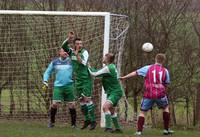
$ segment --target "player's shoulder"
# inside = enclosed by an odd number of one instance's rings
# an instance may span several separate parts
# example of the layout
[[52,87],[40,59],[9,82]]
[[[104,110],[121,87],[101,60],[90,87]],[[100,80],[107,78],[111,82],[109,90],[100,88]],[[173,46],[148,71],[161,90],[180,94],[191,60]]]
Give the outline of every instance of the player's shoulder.
[[67,63],[65,64],[72,65],[72,61],[70,57],[67,57],[65,61]]
[[147,69],[147,70],[153,66],[153,64],[150,64],[146,65],[140,68],[141,69]]
[[155,64],[149,64],[144,66],[145,67],[147,67],[148,68],[153,66]]
[[169,73],[169,70],[165,67],[163,67],[164,70],[168,73]]
[[147,73],[145,72],[149,71],[153,64],[149,64],[151,65],[146,65],[141,67],[136,70],[136,71],[138,74],[141,73]]
[[60,61],[59,57],[56,57],[52,59],[52,64],[54,65],[58,63],[59,61],[60,63]]
[[115,64],[112,63],[107,65],[109,68],[115,68],[116,67]]
[[107,66],[110,71],[113,71],[114,70],[115,72],[116,68],[115,64],[111,63],[112,64],[108,64]]
[[81,53],[84,54],[88,54],[88,53],[87,49],[83,48],[82,47]]

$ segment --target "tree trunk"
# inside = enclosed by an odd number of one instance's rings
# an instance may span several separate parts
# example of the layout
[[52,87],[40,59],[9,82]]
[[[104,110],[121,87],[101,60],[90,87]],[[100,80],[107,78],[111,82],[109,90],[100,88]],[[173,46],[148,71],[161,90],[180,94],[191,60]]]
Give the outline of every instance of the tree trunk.
[[186,101],[186,116],[187,122],[187,126],[188,128],[190,124],[189,123],[189,98],[187,96]]
[[198,124],[200,124],[200,84],[198,84],[197,89],[196,97],[195,106],[196,107],[195,112],[196,113],[195,116],[196,117],[194,123],[195,121],[195,125]]
[[194,92],[192,104],[193,104],[192,110],[193,108],[193,118],[192,125],[195,126],[196,125],[195,121],[196,123],[196,102],[195,104],[196,100],[196,92],[198,91]]
[[174,109],[175,106],[173,101],[171,101],[171,117],[174,125],[177,125],[176,115],[175,112],[175,107]]
[[15,107],[14,99],[13,90],[13,83],[11,81],[10,90],[10,115],[14,115],[13,114]]
[[26,81],[27,93],[27,111],[29,117],[30,111],[30,96],[29,89],[30,91],[29,86],[29,70],[28,66],[29,68],[28,59],[26,64],[27,64],[26,68],[27,68],[26,72],[27,71],[26,77]]
[[134,116],[133,121],[134,119],[134,125],[137,126],[137,118],[138,112],[137,105],[138,107],[137,96],[135,94],[133,97],[133,101],[134,105],[133,103],[134,112]]
[[2,88],[0,88],[0,114],[1,116],[2,108],[1,102],[2,94]]

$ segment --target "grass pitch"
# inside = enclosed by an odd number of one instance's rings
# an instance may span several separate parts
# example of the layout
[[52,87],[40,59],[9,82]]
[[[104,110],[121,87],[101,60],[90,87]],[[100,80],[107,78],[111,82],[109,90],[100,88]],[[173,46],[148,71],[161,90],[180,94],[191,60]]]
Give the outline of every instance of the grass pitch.
[[[98,127],[95,130],[91,131],[87,129],[85,130],[81,130],[79,126],[77,129],[73,129],[69,126],[65,124],[58,124],[53,128],[51,129],[47,128],[47,124],[43,122],[23,121],[22,121],[1,120],[0,123],[0,137],[134,137],[135,129],[131,128],[125,128],[123,129],[124,133],[122,134],[118,134],[104,133],[102,128]],[[175,130],[175,133],[172,135],[168,135],[171,137],[200,137],[200,133],[199,131]],[[145,128],[142,137],[167,137],[163,135],[162,134],[162,130],[158,129]]]

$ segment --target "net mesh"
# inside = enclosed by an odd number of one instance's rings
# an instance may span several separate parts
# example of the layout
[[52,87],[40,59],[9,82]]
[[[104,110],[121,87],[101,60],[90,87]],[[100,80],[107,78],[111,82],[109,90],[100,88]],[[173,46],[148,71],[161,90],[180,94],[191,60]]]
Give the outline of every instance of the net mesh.
[[[101,59],[103,55],[104,31],[104,17],[96,16],[64,16],[30,15],[7,15],[1,14],[0,17],[0,80],[0,118],[17,118],[22,119],[29,118],[40,119],[47,118],[49,107],[51,103],[53,82],[54,77],[52,76],[49,82],[49,88],[47,93],[43,93],[41,89],[43,73],[52,59],[58,56],[58,50],[61,46],[62,43],[66,38],[68,31],[74,31],[76,35],[84,41],[84,44],[90,55],[90,59],[89,60],[93,67],[102,67]],[[111,15],[110,44],[110,52],[116,53],[116,63],[119,69],[120,67],[124,42],[128,27],[128,22],[126,16]],[[96,107],[96,113],[98,120],[100,117],[101,83],[96,79],[94,82],[94,95]],[[57,119],[63,121],[67,121],[69,117],[66,104],[63,104],[58,112]]]

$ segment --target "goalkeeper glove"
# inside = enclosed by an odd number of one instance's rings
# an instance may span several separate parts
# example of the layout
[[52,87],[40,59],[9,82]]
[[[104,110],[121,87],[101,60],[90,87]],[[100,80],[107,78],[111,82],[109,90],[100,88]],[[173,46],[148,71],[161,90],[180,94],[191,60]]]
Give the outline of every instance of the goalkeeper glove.
[[47,92],[48,86],[48,84],[45,80],[43,83],[42,90],[43,92]]

